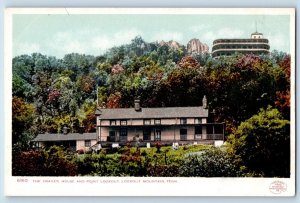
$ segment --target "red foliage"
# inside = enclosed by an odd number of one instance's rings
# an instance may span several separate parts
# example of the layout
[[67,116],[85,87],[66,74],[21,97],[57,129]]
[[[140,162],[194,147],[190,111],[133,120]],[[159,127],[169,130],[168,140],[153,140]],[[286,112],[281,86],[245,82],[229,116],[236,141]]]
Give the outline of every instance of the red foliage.
[[290,75],[291,63],[291,59],[290,55],[286,55],[288,56],[285,56],[283,60],[279,62],[279,66],[285,71],[286,75],[286,76],[288,79],[289,82],[290,80]]
[[288,116],[290,111],[290,99],[291,95],[289,90],[281,92],[277,91],[276,94],[276,98],[275,105],[283,115]]
[[124,70],[124,68],[119,64],[117,64],[113,66],[111,70],[112,74],[118,74],[123,72]]
[[160,153],[161,146],[162,146],[160,142],[158,140],[156,143],[155,141],[155,146],[157,150],[157,151],[155,152]]
[[194,69],[199,67],[200,65],[196,59],[195,59],[191,56],[188,56],[184,57],[180,60],[178,64],[180,66],[178,67],[185,68],[190,68]]
[[49,95],[48,93],[48,98],[47,102],[53,102],[58,100],[60,95],[60,92],[59,91],[54,89],[55,90],[50,91]]
[[80,80],[80,86],[83,92],[84,91],[86,93],[90,93],[92,92],[95,85],[95,80],[88,76],[82,76],[82,78]]
[[121,102],[122,96],[120,92],[116,92],[116,93],[110,95],[107,100],[107,107],[110,108],[120,108],[121,106]]
[[21,152],[20,154],[16,155],[13,156],[12,169],[12,175],[15,176],[41,176],[44,172],[43,168],[44,166],[43,165],[45,161],[45,157],[41,152],[37,151],[29,151],[27,152]]
[[19,97],[13,96],[12,101],[12,111],[13,117],[19,117],[23,116],[26,117],[33,111],[29,108],[31,107],[24,101],[24,99]]
[[178,171],[178,166],[174,165],[151,165],[147,167],[147,172],[148,176],[157,177],[174,177],[178,176],[179,170]]
[[22,152],[18,154],[14,154],[12,164],[12,172],[13,176],[75,176],[77,173],[77,168],[75,164],[69,161],[64,158],[54,154],[47,154],[47,152],[41,151],[36,151],[30,150],[32,151],[28,151]]
[[78,154],[84,154],[84,150],[82,149],[80,149],[76,151]]
[[96,126],[96,114],[95,116],[94,112],[92,112],[87,115],[87,116],[82,122],[84,126],[84,130],[86,133],[91,132],[95,132]]
[[135,150],[137,151],[133,153],[130,152],[130,148],[128,148],[128,149],[124,151],[121,157],[121,159],[122,163],[133,162],[141,163],[142,159],[141,158],[141,154],[139,149]]
[[237,67],[241,69],[249,69],[253,68],[255,64],[262,62],[262,59],[258,56],[250,54],[247,54],[240,58],[236,64],[236,68]]

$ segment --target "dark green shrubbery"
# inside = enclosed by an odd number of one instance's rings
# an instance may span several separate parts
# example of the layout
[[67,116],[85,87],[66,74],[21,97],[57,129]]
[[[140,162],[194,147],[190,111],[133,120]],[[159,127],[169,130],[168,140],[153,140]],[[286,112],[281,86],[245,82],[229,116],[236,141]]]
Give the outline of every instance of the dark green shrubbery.
[[228,150],[235,155],[235,159],[244,167],[246,172],[251,176],[276,177],[290,177],[290,124],[288,120],[285,120],[278,110],[270,107],[266,109],[261,109],[258,114],[254,115],[249,119],[241,123],[236,132],[229,137],[228,142]]
[[215,149],[208,150],[201,154],[188,156],[185,160],[183,164],[179,169],[179,176],[190,177],[235,177],[240,175],[239,168],[235,163],[234,159],[227,154],[227,152],[217,148]]

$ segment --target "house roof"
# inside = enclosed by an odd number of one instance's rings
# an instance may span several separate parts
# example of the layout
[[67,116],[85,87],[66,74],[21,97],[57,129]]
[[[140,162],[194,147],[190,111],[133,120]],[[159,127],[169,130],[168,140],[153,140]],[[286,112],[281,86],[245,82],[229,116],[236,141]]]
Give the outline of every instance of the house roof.
[[41,141],[61,141],[86,140],[96,140],[97,138],[96,133],[77,133],[59,134],[60,133],[54,134],[47,133],[43,134],[38,134],[38,136],[32,140],[36,142]]
[[208,117],[208,109],[204,109],[203,106],[199,106],[195,107],[173,107],[151,108],[141,108],[141,111],[137,111],[133,108],[117,108],[111,109],[105,108],[96,110],[96,115],[100,115],[101,120],[102,119],[137,119],[158,118],[181,118],[202,117]]

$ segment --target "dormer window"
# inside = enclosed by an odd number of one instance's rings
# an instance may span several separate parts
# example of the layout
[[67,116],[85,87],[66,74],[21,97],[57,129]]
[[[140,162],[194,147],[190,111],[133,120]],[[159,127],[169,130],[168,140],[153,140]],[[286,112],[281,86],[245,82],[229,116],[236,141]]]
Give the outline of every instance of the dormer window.
[[197,124],[201,124],[202,123],[202,119],[200,118],[195,118],[195,119],[194,123]]
[[149,119],[145,119],[144,121],[144,125],[151,125],[151,120]]
[[121,120],[120,123],[122,126],[126,126],[127,124],[127,120]]
[[187,119],[185,118],[181,118],[180,120],[180,124],[187,124]]
[[161,124],[161,120],[159,119],[155,119],[154,122],[155,125],[160,125]]

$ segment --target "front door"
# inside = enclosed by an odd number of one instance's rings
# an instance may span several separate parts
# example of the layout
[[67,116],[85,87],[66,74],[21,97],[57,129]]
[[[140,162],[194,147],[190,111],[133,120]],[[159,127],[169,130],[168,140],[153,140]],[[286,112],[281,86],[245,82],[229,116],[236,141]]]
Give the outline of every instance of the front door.
[[143,140],[151,140],[151,129],[149,128],[144,128],[143,133]]
[[187,129],[180,129],[180,140],[185,141],[183,140],[187,140]]
[[121,128],[120,131],[120,142],[127,142],[127,128]]
[[195,135],[194,139],[197,140],[201,140],[202,138],[202,126],[195,126]]
[[161,130],[157,130],[157,128],[154,133],[155,135],[155,141],[161,141]]

